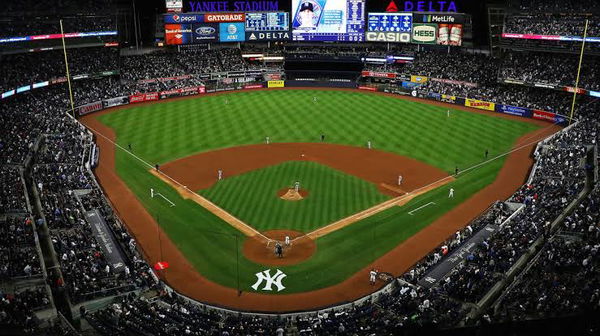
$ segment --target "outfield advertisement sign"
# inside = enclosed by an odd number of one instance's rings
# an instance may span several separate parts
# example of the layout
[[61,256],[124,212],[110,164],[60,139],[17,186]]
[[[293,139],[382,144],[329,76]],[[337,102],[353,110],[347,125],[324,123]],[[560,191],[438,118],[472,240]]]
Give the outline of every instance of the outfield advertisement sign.
[[377,91],[377,88],[376,87],[364,86],[358,86],[359,91],[360,90],[373,91]]
[[566,122],[566,118],[564,117],[551,112],[548,112],[540,110],[535,110],[534,108],[532,117],[535,119],[540,120],[546,121],[554,123],[561,124]]
[[262,84],[250,84],[252,85],[247,85],[243,86],[243,89],[255,89],[264,88],[264,85]]
[[103,100],[104,109],[105,108],[107,108],[116,106],[125,105],[129,103],[129,97],[127,96],[120,96],[122,97],[117,97]]
[[496,112],[523,117],[532,117],[532,111],[531,109],[513,106],[510,105],[496,104],[495,109]]
[[90,103],[83,105],[82,105],[76,108],[78,113],[80,116],[88,114],[97,111],[101,110],[104,108],[103,103],[102,101],[97,101],[95,102]]
[[267,87],[270,88],[277,88],[284,87],[285,85],[285,81],[281,80],[272,80],[267,82]]
[[136,103],[148,101],[155,101],[159,99],[159,93],[157,92],[154,92],[150,93],[144,93],[132,95],[129,96],[129,102],[132,103]]
[[489,102],[473,99],[465,99],[465,106],[479,109],[491,111],[495,111],[495,103]]
[[160,92],[159,97],[160,95],[160,99],[164,99],[172,97],[179,97],[184,96],[193,95],[198,93],[198,87],[190,87],[186,88],[183,88],[164,91]]

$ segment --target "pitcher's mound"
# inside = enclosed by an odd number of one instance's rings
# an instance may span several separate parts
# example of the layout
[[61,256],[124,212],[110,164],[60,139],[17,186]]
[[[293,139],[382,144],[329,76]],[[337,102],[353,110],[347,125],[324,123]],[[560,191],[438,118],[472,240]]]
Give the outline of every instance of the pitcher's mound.
[[[272,230],[261,233],[273,241],[267,244],[264,240],[252,237],[247,238],[243,245],[243,253],[246,258],[254,262],[264,265],[269,265],[280,266],[297,264],[310,258],[316,251],[316,242],[300,232],[289,230]],[[278,241],[283,247],[283,257],[280,258],[275,255],[275,245]],[[292,241],[289,246],[285,246],[285,236],[289,236]]]
[[303,189],[299,189],[299,191],[297,191],[293,188],[286,188],[279,190],[277,193],[278,197],[284,200],[289,201],[299,201],[307,197],[308,195],[308,191]]

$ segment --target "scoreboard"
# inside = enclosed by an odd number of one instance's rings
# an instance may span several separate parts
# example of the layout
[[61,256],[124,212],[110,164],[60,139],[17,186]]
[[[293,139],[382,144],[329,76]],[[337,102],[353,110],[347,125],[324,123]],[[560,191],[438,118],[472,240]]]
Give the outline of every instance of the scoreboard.
[[411,32],[412,26],[412,13],[368,13],[368,31],[377,32]]
[[246,28],[246,32],[264,32],[289,31],[289,14],[286,12],[259,12],[257,13],[246,13],[246,22],[245,24]]

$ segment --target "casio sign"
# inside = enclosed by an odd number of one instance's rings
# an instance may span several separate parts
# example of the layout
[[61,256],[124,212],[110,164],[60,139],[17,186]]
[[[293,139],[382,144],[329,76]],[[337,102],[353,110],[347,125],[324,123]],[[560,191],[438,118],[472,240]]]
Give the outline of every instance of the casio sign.
[[393,42],[410,43],[410,33],[385,32],[366,32],[366,41],[379,42]]
[[216,31],[216,29],[212,27],[200,27],[195,30],[196,34],[204,36],[211,35],[213,35]]

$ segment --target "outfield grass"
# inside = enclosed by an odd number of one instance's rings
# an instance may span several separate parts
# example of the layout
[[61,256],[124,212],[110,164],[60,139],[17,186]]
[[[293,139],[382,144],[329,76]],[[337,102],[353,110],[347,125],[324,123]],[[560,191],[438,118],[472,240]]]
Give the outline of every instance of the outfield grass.
[[[100,120],[115,130],[119,145],[133,144],[134,153],[151,163],[162,163],[199,152],[238,145],[260,143],[269,135],[274,142],[317,142],[322,132],[329,143],[362,146],[370,139],[378,149],[412,157],[450,172],[457,166],[463,169],[481,162],[486,148],[492,156],[507,151],[519,136],[537,128],[532,124],[453,109],[449,119],[446,115],[446,108],[366,93],[335,91],[301,90],[278,91],[240,92],[228,95],[229,104],[224,104],[225,96],[210,96],[138,106],[101,116]],[[298,265],[280,268],[287,274],[284,293],[300,292],[330,286],[343,280],[414,234],[493,181],[504,161],[498,160],[460,177],[451,184],[418,197],[403,207],[395,207],[318,239],[317,252],[312,258]],[[147,168],[123,151],[117,151],[117,172],[152,215],[157,216],[162,227],[195,267],[210,280],[232,287],[236,286],[236,236],[239,232],[193,202],[181,199],[177,192],[147,172]],[[239,264],[240,281],[243,290],[249,290],[255,279],[254,273],[268,268],[241,257]],[[172,208],[158,199],[150,199],[148,191],[152,186],[178,205]],[[436,205],[424,209],[412,216],[407,215],[407,211],[435,199]],[[457,190],[456,197],[448,200],[447,189],[451,186]],[[210,191],[209,198],[225,197],[220,192]],[[318,97],[317,104],[312,101],[313,95]]]
[[[261,169],[244,174],[231,177],[218,182],[211,188],[198,192],[231,214],[260,231],[279,229],[290,229],[306,233],[340,219],[356,213],[389,199],[378,191],[375,185],[366,181],[317,163],[304,161],[292,161]],[[283,188],[292,186],[295,181],[301,181],[301,187],[309,192],[309,197],[300,201],[286,201],[279,198],[276,193]]]

